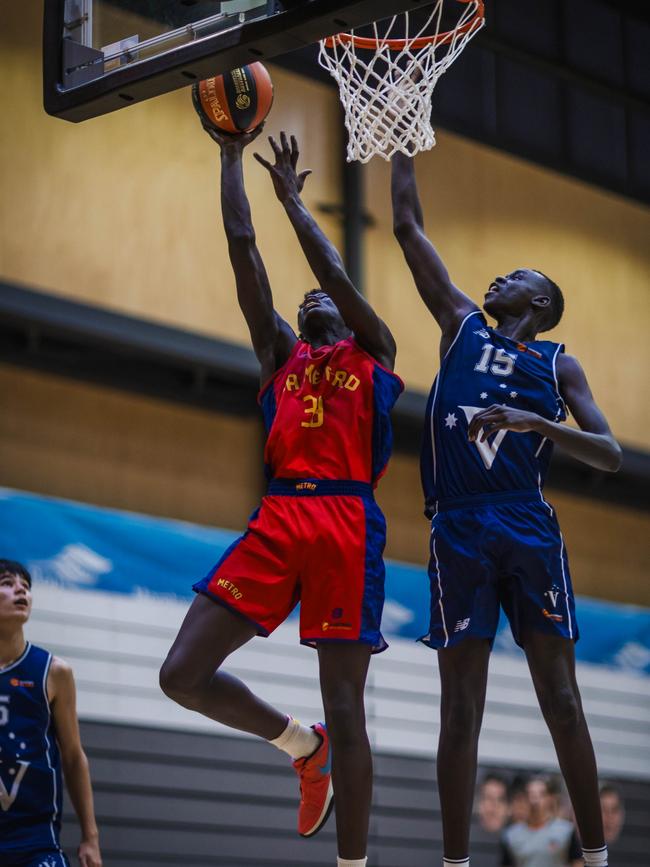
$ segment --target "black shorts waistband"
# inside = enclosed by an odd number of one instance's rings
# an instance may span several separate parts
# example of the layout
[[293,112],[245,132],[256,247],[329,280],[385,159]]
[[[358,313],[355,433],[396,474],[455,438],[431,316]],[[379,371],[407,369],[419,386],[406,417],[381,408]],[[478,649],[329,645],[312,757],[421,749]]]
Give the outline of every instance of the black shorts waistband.
[[470,495],[463,497],[442,499],[437,502],[437,511],[442,512],[457,509],[482,507],[482,506],[533,502],[544,503],[543,497],[539,489],[529,489],[531,490],[509,491],[478,495]]
[[357,496],[366,499],[374,499],[374,493],[372,484],[350,480],[292,479],[277,479],[270,480],[267,491],[267,495],[278,496],[325,496],[340,495]]

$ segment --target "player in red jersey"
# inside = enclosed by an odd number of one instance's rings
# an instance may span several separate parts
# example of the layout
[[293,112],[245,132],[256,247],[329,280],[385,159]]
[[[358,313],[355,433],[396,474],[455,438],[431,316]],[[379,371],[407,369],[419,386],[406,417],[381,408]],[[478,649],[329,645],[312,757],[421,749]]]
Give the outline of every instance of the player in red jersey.
[[[268,436],[264,453],[270,487],[244,534],[195,588],[197,594],[161,671],[161,687],[172,699],[217,721],[268,740],[292,756],[301,781],[300,834],[311,837],[326,821],[332,798],[329,763],[331,745],[332,779],[337,805],[338,864],[342,867],[365,866],[372,779],[371,755],[366,732],[363,695],[370,654],[386,647],[379,628],[383,601],[385,523],[372,492],[386,465],[391,449],[390,411],[403,386],[393,371],[396,343],[387,327],[350,282],[338,252],[321,231],[299,197],[308,171],[297,172],[298,146],[282,132],[280,145],[270,138],[275,164],[255,155],[268,172],[320,287],[306,294],[298,310],[299,338],[274,309],[269,280],[258,250],[243,182],[242,151],[257,135],[225,136],[203,124],[221,150],[221,204],[238,296],[262,370],[260,400]],[[317,647],[326,726],[306,727],[255,697],[241,681],[221,670],[225,658],[256,635],[268,636],[301,601],[300,641]]]

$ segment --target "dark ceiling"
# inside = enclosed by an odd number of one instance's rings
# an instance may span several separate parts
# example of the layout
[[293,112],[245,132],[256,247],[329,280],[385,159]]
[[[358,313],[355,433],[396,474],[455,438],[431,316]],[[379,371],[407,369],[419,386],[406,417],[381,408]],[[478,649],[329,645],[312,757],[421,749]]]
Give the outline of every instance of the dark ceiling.
[[[439,82],[434,95],[433,124],[440,126],[645,203],[650,201],[650,3],[626,0],[486,0],[486,26]],[[316,77],[324,76],[315,63],[315,49],[309,48],[278,59],[284,65]]]

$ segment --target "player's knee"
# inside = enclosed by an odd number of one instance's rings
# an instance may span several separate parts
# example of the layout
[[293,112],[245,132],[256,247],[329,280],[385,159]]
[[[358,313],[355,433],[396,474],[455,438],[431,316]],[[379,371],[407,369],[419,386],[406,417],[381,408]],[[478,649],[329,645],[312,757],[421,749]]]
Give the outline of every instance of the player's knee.
[[182,663],[170,655],[166,659],[161,667],[159,674],[159,681],[160,687],[165,695],[177,703],[187,707],[192,706],[195,689],[192,678],[185,669]]
[[366,737],[364,708],[362,700],[358,701],[346,696],[341,696],[323,700],[330,738],[333,744],[340,748],[351,747],[357,744]]
[[445,737],[450,737],[459,742],[473,743],[478,737],[481,722],[482,710],[475,700],[473,696],[462,696],[444,702],[442,709],[442,726]]
[[541,705],[548,723],[556,730],[564,730],[569,731],[574,730],[580,726],[583,720],[583,713],[579,697],[573,688],[568,687],[557,687],[546,692],[541,698]]

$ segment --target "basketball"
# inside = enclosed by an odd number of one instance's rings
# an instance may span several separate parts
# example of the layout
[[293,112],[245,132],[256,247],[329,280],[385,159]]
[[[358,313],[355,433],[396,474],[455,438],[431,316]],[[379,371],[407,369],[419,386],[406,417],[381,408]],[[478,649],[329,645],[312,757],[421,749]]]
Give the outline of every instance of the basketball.
[[246,66],[233,69],[226,73],[200,81],[194,88],[202,112],[207,120],[220,131],[232,134],[251,131],[257,128],[267,116],[271,108],[273,100],[273,85],[268,71],[261,62],[255,62]]

